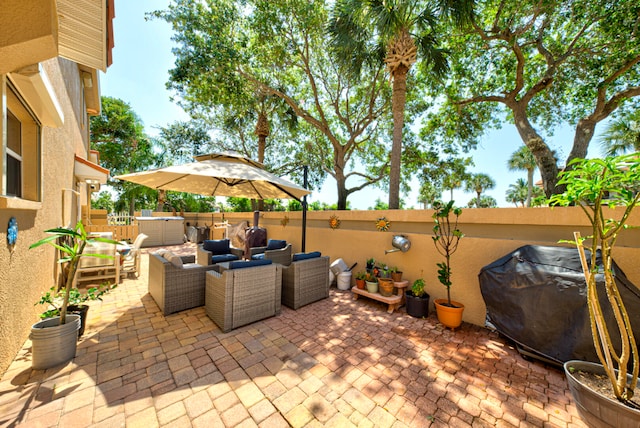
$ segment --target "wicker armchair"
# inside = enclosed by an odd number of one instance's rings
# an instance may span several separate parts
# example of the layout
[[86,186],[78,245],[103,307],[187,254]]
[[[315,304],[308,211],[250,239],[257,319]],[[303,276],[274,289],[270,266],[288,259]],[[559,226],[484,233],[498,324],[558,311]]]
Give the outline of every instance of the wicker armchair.
[[203,266],[195,263],[195,256],[186,256],[178,257],[182,263],[180,267],[170,261],[161,255],[149,253],[148,291],[158,305],[164,315],[203,305],[205,304],[205,275],[208,270],[216,269],[216,265]]
[[[222,239],[224,240],[210,241],[206,241],[202,244],[198,244],[196,254],[196,262],[201,265],[210,265],[218,263],[241,259],[243,258],[244,250],[239,248],[231,247],[229,239]],[[214,246],[219,247],[221,243],[223,247],[228,248],[228,250],[222,251],[210,251],[206,249],[208,243],[213,243]]]
[[304,260],[294,261],[288,266],[283,267],[282,282],[282,304],[294,309],[325,298],[329,297],[329,256],[319,257]]
[[[284,248],[272,250],[265,250],[261,253],[250,256],[252,260],[270,260],[274,263],[277,263],[288,267],[291,263],[292,257],[292,244],[287,244]],[[251,249],[252,251],[258,248],[267,248],[265,247],[255,247]]]
[[281,307],[282,266],[275,264],[237,269],[223,270],[220,274],[216,271],[206,272],[206,313],[220,328],[224,332],[279,314]]

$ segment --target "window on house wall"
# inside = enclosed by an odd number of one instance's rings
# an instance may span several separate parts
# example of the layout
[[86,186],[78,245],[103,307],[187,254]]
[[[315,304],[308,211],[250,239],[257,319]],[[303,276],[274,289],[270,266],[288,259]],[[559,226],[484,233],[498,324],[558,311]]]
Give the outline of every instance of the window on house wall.
[[2,195],[16,197],[32,201],[41,201],[40,180],[41,169],[40,164],[40,124],[26,103],[21,97],[18,92],[9,81],[5,79],[6,85],[6,104],[3,109],[5,118],[6,130],[3,143],[5,168],[3,168],[4,175]]

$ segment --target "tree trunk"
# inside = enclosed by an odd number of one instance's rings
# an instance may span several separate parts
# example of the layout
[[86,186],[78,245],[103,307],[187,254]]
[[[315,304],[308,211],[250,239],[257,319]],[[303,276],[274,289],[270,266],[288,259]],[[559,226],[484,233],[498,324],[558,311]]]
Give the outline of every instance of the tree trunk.
[[517,104],[510,106],[514,114],[514,119],[516,127],[523,141],[534,156],[542,178],[544,192],[548,198],[555,193],[558,173],[558,169],[555,157],[553,153],[533,127],[529,121],[525,110],[526,106]]
[[402,140],[406,99],[406,80],[409,69],[404,66],[400,66],[395,69],[393,76],[392,108],[393,118],[393,138],[390,162],[389,197],[389,209],[399,209],[399,200],[401,168]]
[[[579,158],[586,158],[589,144],[593,137],[597,121],[592,119],[582,118],[578,123],[576,127],[572,149],[566,161],[565,170],[571,168],[567,165],[574,159]],[[561,193],[565,191],[566,186],[557,186],[556,193]]]
[[129,215],[132,216],[135,214],[135,198],[132,197],[129,201]]
[[163,212],[166,200],[166,190],[160,189],[158,189],[158,202],[156,208],[156,212]]
[[528,181],[527,185],[528,189],[526,204],[526,207],[531,207],[531,203],[533,192],[533,181],[534,169],[530,168],[527,170],[528,176]]
[[483,192],[477,192],[476,207],[479,208],[480,208],[481,193]]
[[[267,117],[264,112],[260,112],[258,118],[256,126],[255,133],[258,138],[258,162],[264,163],[264,159],[266,147],[266,140],[270,133],[270,125]],[[264,200],[260,199],[251,204],[255,210],[264,211]]]
[[338,198],[337,203],[337,210],[347,210],[347,200],[348,194],[346,186],[346,177],[344,173],[345,162],[344,159],[344,147],[340,150],[336,147],[334,147],[334,163],[335,177],[337,188],[337,194]]

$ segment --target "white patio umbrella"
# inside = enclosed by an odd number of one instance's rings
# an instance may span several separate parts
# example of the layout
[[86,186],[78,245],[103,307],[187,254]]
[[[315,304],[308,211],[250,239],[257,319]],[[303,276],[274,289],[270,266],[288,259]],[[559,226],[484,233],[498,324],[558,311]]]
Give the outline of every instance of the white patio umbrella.
[[285,199],[300,199],[311,192],[304,188],[264,170],[262,164],[239,155],[227,153],[214,153],[205,155],[196,156],[196,162],[116,176],[114,178],[139,184],[156,189],[168,190],[192,193],[210,196],[226,196],[256,199],[278,198]]

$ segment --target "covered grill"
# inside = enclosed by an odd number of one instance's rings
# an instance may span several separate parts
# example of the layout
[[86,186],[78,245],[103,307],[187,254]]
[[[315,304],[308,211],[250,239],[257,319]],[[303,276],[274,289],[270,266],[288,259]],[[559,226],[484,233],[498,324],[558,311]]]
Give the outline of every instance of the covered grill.
[[247,228],[245,234],[245,249],[244,253],[246,257],[251,254],[250,249],[254,247],[259,247],[267,245],[267,229],[259,227],[259,218],[260,212],[258,211],[254,211],[253,227]]
[[[521,353],[559,364],[574,359],[598,362],[592,339],[588,309],[586,302],[586,285],[577,248],[542,246],[523,246],[482,268],[479,277],[481,292],[487,307],[486,324],[516,343]],[[628,280],[623,271],[613,262],[613,272],[623,300],[628,311],[636,338],[640,338],[640,290]],[[599,296],[608,325],[614,325],[613,317],[603,289],[599,287]],[[604,284],[603,274],[598,274],[598,284]],[[614,343],[620,341],[613,335]]]

